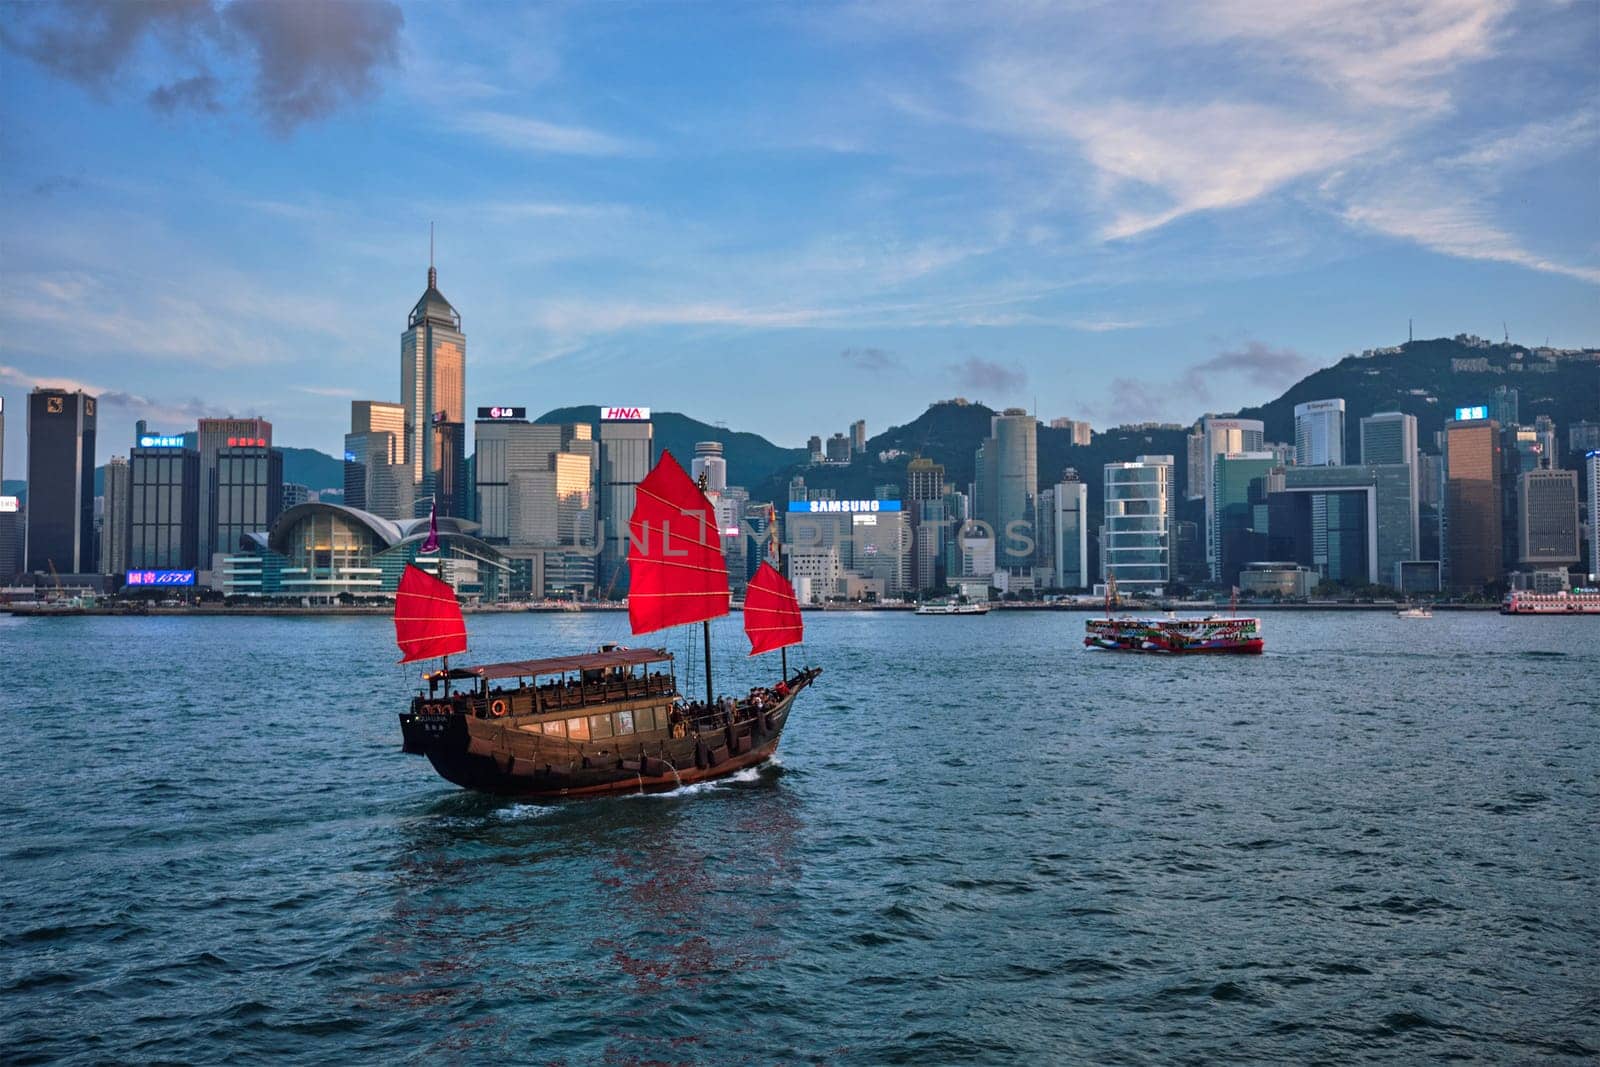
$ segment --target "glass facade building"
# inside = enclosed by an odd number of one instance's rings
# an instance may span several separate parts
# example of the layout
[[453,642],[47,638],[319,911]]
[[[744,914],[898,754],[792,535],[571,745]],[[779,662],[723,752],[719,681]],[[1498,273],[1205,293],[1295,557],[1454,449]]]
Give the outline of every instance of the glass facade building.
[[237,551],[244,535],[268,531],[282,511],[283,467],[282,453],[276,449],[260,447],[228,447],[218,451],[211,477],[209,526],[215,551],[229,553]]
[[1474,591],[1501,578],[1503,571],[1502,485],[1503,469],[1500,427],[1494,420],[1449,420],[1445,430],[1445,476],[1440,536],[1445,586],[1455,590]]
[[1084,589],[1090,586],[1088,547],[1088,484],[1076,480],[1064,481],[1054,485],[1051,503],[1052,520],[1050,524],[1055,587],[1059,589]]
[[991,418],[991,433],[977,452],[977,500],[975,504],[977,518],[990,525],[996,542],[996,567],[1010,571],[1031,568],[1034,561],[1033,552],[1022,553],[1007,532],[1015,528],[1027,534],[1033,530],[1037,500],[1037,419],[1023,408],[1010,408]]
[[1160,595],[1171,581],[1171,533],[1175,520],[1175,497],[1173,456],[1140,456],[1133,462],[1111,463],[1104,466],[1105,488],[1104,520],[1101,530],[1102,575],[1115,579],[1120,591],[1137,594]]
[[195,569],[199,568],[201,459],[198,451],[176,447],[137,447],[131,451],[129,461],[130,483],[128,551],[127,569]]
[[603,598],[620,598],[627,595],[628,522],[634,507],[636,486],[649,472],[655,461],[652,423],[647,419],[601,420],[600,426],[599,457],[600,520],[603,525],[598,591]]
[[352,401],[351,431],[344,438],[344,504],[394,519],[413,516],[415,487],[405,457],[405,409],[403,405],[378,401]]
[[105,467],[103,488],[104,506],[100,552],[100,573],[108,575],[122,575],[129,567],[128,541],[130,532],[131,476],[129,462],[121,457],[113,456]]
[[41,573],[52,569],[61,574],[95,573],[97,569],[94,533],[94,484],[97,411],[97,399],[81,391],[34,389],[29,396],[28,413],[27,518],[24,537],[24,572]]
[[1278,461],[1274,453],[1266,451],[1224,453],[1214,458],[1211,482],[1214,495],[1214,519],[1219,529],[1220,554],[1218,580],[1229,586],[1238,585],[1240,569],[1247,563],[1260,559],[1262,552],[1253,535],[1256,530],[1253,485],[1277,467]]
[[1220,580],[1221,531],[1215,520],[1215,502],[1212,490],[1212,480],[1215,471],[1214,462],[1216,456],[1230,453],[1259,452],[1265,450],[1264,424],[1260,420],[1208,417],[1202,420],[1202,470],[1205,480],[1206,559],[1210,578]]
[[214,528],[209,519],[215,509],[210,496],[214,485],[217,456],[222,449],[242,447],[270,448],[272,444],[272,426],[269,421],[259,418],[198,419],[197,438],[200,461],[200,483],[199,514],[201,522],[199,546],[199,568],[210,569],[213,553],[232,551],[236,546],[229,544],[218,544],[214,538]]
[[408,325],[401,338],[401,402],[405,409],[405,454],[415,488],[415,513],[425,517],[436,499],[439,515],[462,515],[466,486],[465,395],[465,339],[459,314],[437,289],[437,271],[430,265],[427,288],[408,316]]
[[1327,499],[1328,527],[1328,579],[1345,584],[1392,584],[1398,580],[1400,563],[1417,559],[1412,522],[1412,468],[1404,463],[1354,466],[1289,468],[1284,472],[1285,493],[1321,495]]

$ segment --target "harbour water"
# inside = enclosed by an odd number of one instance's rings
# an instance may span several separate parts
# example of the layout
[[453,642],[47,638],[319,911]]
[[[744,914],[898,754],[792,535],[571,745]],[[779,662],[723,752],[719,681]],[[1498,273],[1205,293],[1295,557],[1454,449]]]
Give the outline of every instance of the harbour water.
[[[385,619],[0,618],[3,848],[0,852],[0,1058],[4,1063],[277,1060],[290,1062],[853,1063],[1471,1060],[1500,1063],[1600,1056],[1600,620],[1441,614],[1431,620],[1310,612],[1267,616],[1263,657],[1174,660],[1083,651],[1083,615],[998,613],[979,618],[812,614],[802,659],[827,671],[793,716],[776,766],[672,794],[540,806],[464,795],[400,750],[396,720],[417,671],[396,665]],[[622,615],[475,616],[471,658],[487,660],[574,651],[627,637]],[[723,620],[716,657],[730,691],[776,673],[775,663],[744,659],[736,621]],[[668,636],[681,659],[699,633]]]

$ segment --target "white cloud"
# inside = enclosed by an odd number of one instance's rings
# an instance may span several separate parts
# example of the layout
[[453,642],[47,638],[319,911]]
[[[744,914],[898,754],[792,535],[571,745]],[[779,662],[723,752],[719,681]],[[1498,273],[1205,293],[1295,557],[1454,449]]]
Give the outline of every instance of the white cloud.
[[1415,243],[1431,250],[1458,258],[1506,263],[1545,273],[1561,275],[1600,285],[1600,268],[1563,263],[1533,252],[1493,221],[1489,209],[1472,197],[1447,188],[1428,178],[1414,178],[1406,182],[1371,183],[1349,195],[1338,211],[1343,219],[1354,226]]
[[613,156],[635,154],[640,148],[629,141],[586,127],[560,124],[528,116],[495,111],[470,111],[455,117],[453,123],[458,128],[506,148],[526,152],[589,156]]
[[1541,165],[1592,144],[1600,135],[1600,116],[1593,108],[1586,108],[1560,118],[1532,122],[1475,142],[1469,149],[1447,160],[1450,164],[1467,168],[1503,171]]

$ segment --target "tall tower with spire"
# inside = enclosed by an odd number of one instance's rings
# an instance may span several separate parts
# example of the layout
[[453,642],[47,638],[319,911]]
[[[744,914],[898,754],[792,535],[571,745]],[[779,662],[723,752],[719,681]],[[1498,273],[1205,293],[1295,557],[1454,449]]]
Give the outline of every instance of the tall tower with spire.
[[401,400],[405,408],[405,456],[414,483],[417,514],[424,516],[435,501],[440,515],[467,515],[465,416],[465,342],[460,315],[438,290],[430,225],[430,261],[425,292],[411,310],[401,341]]

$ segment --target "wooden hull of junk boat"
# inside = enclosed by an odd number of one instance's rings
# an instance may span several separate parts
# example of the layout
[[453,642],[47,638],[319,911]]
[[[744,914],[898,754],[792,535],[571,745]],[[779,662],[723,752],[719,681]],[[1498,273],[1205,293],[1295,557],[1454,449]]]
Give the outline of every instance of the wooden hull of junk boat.
[[[439,716],[401,714],[405,751],[424,753],[440,776],[463,788],[508,797],[551,799],[669,791],[684,785],[726,777],[769,760],[775,753],[794,701],[816,676],[808,673],[779,702],[753,718],[727,727],[694,729],[692,724],[682,739],[663,733],[580,742],[523,730],[516,718],[481,718],[460,712]],[[602,709],[591,706],[582,710],[591,713]]]

